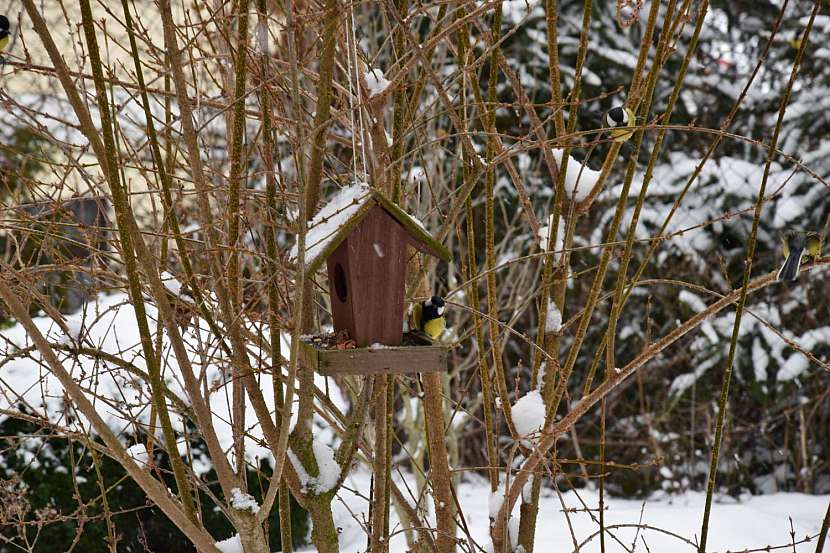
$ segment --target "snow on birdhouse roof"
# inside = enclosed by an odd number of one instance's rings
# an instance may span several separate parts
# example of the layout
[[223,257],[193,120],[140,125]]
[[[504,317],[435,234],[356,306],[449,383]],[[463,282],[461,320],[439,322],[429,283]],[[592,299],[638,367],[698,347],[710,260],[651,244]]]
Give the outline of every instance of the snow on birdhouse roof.
[[[328,257],[363,219],[373,207],[379,206],[401,225],[414,240],[413,246],[420,245],[419,250],[428,253],[445,261],[451,261],[452,254],[439,242],[427,232],[423,224],[377,191],[372,189],[365,183],[358,183],[339,190],[329,202],[325,204],[309,223],[306,238],[305,262],[308,271],[315,272]],[[298,248],[295,242],[289,253],[289,260],[297,260]]]

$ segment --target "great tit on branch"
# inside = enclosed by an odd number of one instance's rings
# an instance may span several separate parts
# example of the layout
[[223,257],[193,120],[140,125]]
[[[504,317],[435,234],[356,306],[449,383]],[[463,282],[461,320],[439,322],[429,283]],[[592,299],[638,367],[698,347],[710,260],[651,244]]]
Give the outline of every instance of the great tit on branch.
[[624,106],[612,107],[606,114],[605,119],[605,126],[611,128],[610,135],[615,142],[623,143],[630,139],[634,131],[632,128],[635,123],[635,114],[631,108]]
[[414,329],[422,331],[428,335],[434,340],[439,338],[444,332],[446,325],[444,314],[445,308],[445,302],[443,298],[434,294],[431,298],[415,305],[413,309],[413,315]]
[[788,231],[782,237],[782,243],[785,260],[777,276],[778,280],[783,281],[794,281],[797,279],[800,266],[802,259],[805,255],[809,258],[817,259],[821,256],[822,244],[821,236],[816,232],[806,232]]
[[0,15],[0,59],[2,59],[2,53],[8,45],[11,39],[10,28],[10,23],[8,19],[5,15]]

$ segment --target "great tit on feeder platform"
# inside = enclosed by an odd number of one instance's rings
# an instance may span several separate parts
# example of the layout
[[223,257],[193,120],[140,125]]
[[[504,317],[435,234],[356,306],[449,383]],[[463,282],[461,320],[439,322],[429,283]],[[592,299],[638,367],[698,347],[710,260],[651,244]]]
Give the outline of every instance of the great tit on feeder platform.
[[610,135],[615,142],[624,143],[632,136],[634,131],[632,127],[635,123],[635,114],[631,108],[623,106],[618,106],[610,109],[606,114],[605,119],[605,126],[611,128]]
[[10,41],[11,37],[10,32],[10,23],[8,19],[5,15],[0,15],[0,59],[2,53],[8,45]]
[[439,338],[443,333],[446,327],[446,323],[444,315],[445,306],[445,302],[443,298],[434,294],[431,298],[415,305],[413,309],[413,319],[415,328],[424,332],[434,340]]
[[797,278],[802,258],[806,255],[808,258],[817,259],[821,256],[822,242],[820,235],[815,232],[805,232],[788,231],[782,237],[782,243],[785,260],[777,276],[778,280],[789,281],[795,281]]

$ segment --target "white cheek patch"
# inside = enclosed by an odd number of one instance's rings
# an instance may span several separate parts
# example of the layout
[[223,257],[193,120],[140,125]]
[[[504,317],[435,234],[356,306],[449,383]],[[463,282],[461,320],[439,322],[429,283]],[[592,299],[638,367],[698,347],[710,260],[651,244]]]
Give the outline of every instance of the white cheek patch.
[[442,306],[437,308],[437,311],[439,315],[443,315],[445,309],[446,308]]

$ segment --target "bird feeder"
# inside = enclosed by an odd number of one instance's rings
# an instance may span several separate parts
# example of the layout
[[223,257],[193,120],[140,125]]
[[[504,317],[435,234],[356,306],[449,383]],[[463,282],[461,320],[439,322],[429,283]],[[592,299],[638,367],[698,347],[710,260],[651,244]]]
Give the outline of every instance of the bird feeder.
[[[336,344],[326,347],[321,340],[310,339],[302,342],[303,358],[307,365],[323,374],[378,374],[446,371],[447,349],[439,345],[408,345],[403,331],[405,283],[408,247],[446,261],[451,261],[451,253],[426,231],[422,224],[378,192],[365,185],[356,185],[341,190],[310,222],[306,238],[306,269],[312,275],[326,264],[335,336],[348,334],[351,348]],[[296,245],[290,256],[296,257]]]

